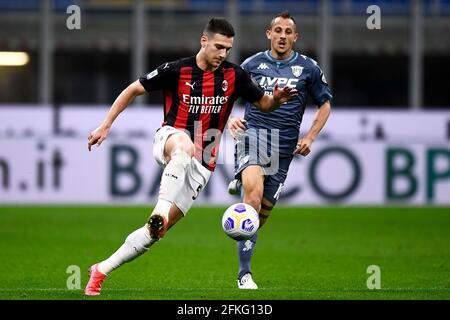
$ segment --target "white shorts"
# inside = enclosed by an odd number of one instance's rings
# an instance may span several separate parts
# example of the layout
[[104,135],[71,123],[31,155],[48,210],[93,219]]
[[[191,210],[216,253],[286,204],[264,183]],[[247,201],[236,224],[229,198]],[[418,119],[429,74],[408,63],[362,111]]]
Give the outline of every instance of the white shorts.
[[[192,163],[188,168],[188,172],[183,185],[179,199],[175,200],[175,203],[182,212],[185,215],[191,207],[201,191],[202,191],[208,182],[211,175],[211,171],[205,168],[197,159],[193,158]],[[176,133],[183,132],[183,131],[170,126],[163,126],[157,130],[154,136],[153,143],[153,155],[157,163],[164,169],[167,164],[164,155],[164,150],[165,144],[169,136]]]

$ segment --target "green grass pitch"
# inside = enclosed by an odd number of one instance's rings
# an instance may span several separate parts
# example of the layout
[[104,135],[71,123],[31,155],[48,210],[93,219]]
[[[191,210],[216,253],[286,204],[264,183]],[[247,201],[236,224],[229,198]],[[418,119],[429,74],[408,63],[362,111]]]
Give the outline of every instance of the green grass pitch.
[[[114,271],[104,282],[102,295],[98,297],[84,297],[82,290],[87,282],[87,270],[90,265],[105,258],[118,248],[129,233],[144,224],[150,212],[150,208],[136,207],[0,207],[0,299],[221,299],[450,299],[450,208],[436,207],[358,207],[276,208],[267,224],[261,229],[252,265],[255,280],[261,288],[255,291],[239,291],[236,284],[237,262],[235,242],[225,235],[220,224],[223,207],[194,208],[160,242],[155,244],[148,253]],[[367,268],[371,265],[379,265],[381,273],[381,290],[367,289]],[[66,283],[71,274],[66,272],[71,264],[81,268],[81,289],[67,290]]]

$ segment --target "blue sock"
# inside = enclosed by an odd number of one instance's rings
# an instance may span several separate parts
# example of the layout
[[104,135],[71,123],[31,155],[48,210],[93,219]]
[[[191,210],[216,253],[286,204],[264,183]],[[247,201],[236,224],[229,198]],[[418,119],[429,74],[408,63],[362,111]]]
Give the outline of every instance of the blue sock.
[[239,261],[239,268],[238,279],[239,279],[244,275],[247,273],[251,273],[250,263],[258,236],[258,232],[257,232],[248,240],[237,241],[237,246]]

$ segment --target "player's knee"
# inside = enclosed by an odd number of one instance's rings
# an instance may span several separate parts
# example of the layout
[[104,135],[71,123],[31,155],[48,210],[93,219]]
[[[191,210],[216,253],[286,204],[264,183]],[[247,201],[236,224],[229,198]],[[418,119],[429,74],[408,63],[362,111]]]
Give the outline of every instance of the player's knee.
[[172,158],[177,154],[181,153],[186,154],[191,158],[194,156],[194,145],[187,135],[183,133],[179,133],[171,136],[170,137],[170,143],[168,144],[169,148],[168,153],[170,157],[171,158]]
[[263,185],[262,183],[258,183],[256,180],[252,179],[246,179],[242,181],[243,185],[244,197],[244,202],[249,204],[252,205],[258,212],[263,196]]
[[262,198],[260,193],[256,191],[252,192],[249,192],[245,197],[244,202],[250,205],[258,211],[260,210],[261,204],[261,198]]
[[175,164],[179,165],[184,168],[186,168],[191,164],[192,160],[192,156],[190,153],[185,150],[181,148],[177,149],[176,149],[172,152],[170,161]]
[[171,168],[176,168],[177,171],[182,170],[180,171],[185,172],[189,167],[192,162],[192,156],[185,150],[181,148],[179,149],[174,149],[171,154],[170,157],[170,161],[169,159],[168,164],[170,164]]

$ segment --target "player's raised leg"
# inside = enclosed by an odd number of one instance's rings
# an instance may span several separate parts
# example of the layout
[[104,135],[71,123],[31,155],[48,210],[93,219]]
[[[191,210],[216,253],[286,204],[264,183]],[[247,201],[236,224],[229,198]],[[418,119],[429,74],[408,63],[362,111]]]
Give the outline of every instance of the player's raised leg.
[[[249,204],[259,212],[261,208],[261,203],[263,195],[264,185],[264,175],[261,167],[257,165],[250,165],[243,170],[241,176],[244,194],[243,197],[243,202]],[[239,261],[238,284],[239,289],[257,289],[257,285],[254,282],[251,276],[251,272],[250,263],[256,243],[258,235],[257,231],[250,239],[237,242],[237,248]]]
[[[90,296],[99,295],[100,293],[102,284],[109,273],[124,264],[133,260],[149,250],[149,248],[158,240],[150,237],[150,228],[148,224],[147,224],[131,233],[125,240],[121,247],[108,258],[105,260],[90,267],[89,272],[89,281],[85,289],[85,294]],[[167,229],[169,229],[178,221],[183,217],[183,213],[173,204],[170,210]]]
[[[193,144],[185,132],[178,131],[171,133],[170,128],[166,128],[156,135],[154,141],[154,151],[159,150],[161,154],[154,154],[157,159],[159,157],[165,166],[161,181],[160,192],[157,203],[149,219],[147,224],[131,233],[126,239],[123,245],[107,259],[97,264],[93,265],[90,269],[90,279],[85,290],[85,295],[99,295],[102,284],[108,274],[125,263],[132,261],[137,257],[148,251],[151,245],[152,245],[165,234],[167,230],[183,217],[183,212],[175,203],[175,199],[181,195],[185,182],[188,170],[192,170],[192,157],[194,149]],[[184,214],[190,207],[190,202],[185,208]]]
[[[148,223],[150,230],[151,237],[157,239],[163,237],[167,229],[169,221],[168,213],[172,206],[179,197],[185,182],[187,174],[193,164],[194,146],[188,135],[184,132],[178,130],[168,136],[164,145],[163,159],[165,166],[161,179],[160,191],[157,204],[152,214],[149,219]],[[171,131],[170,127],[167,128],[163,127],[162,130]],[[154,153],[158,152],[158,146],[155,147]],[[163,140],[166,133],[163,132],[161,136]],[[155,154],[155,158],[162,157]],[[159,138],[157,136],[155,140]]]

